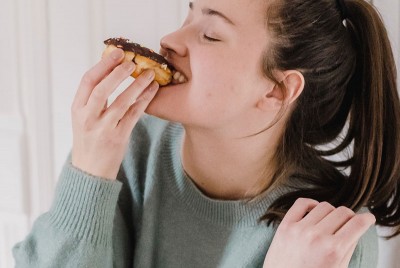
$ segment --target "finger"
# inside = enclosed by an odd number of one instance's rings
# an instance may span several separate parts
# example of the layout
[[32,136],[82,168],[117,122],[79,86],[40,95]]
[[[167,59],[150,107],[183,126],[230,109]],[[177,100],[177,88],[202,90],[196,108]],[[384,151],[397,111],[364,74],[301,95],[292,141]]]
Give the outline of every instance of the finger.
[[301,222],[306,225],[315,225],[325,218],[328,215],[333,211],[335,210],[335,207],[330,204],[331,203],[325,202],[321,202],[313,209],[307,214]]
[[159,84],[158,83],[154,81],[146,89],[139,97],[135,103],[130,108],[125,114],[123,118],[120,120],[119,125],[123,130],[126,134],[127,132],[129,135],[133,128],[136,124],[141,116],[143,115],[145,110],[156,94],[159,88]]
[[119,120],[123,117],[128,110],[136,101],[139,97],[149,86],[152,82],[154,78],[155,74],[153,70],[148,70],[143,73],[124,91],[120,94],[110,106],[104,115],[104,116],[111,124],[115,123],[115,127]]
[[345,225],[336,232],[335,237],[341,241],[343,240],[347,241],[347,244],[351,245],[357,242],[360,238],[370,227],[370,226],[374,224],[376,220],[373,214],[369,213],[365,213],[363,214],[357,214],[350,219]]
[[334,234],[351,219],[356,215],[353,211],[346,207],[340,207],[334,210],[317,224],[316,227],[317,228],[323,233],[328,234]]
[[82,78],[78,89],[73,102],[73,105],[77,107],[82,107],[87,104],[89,97],[96,85],[118,65],[124,57],[124,52],[120,49],[116,49],[106,57],[105,57],[88,71],[85,74]]
[[90,111],[95,114],[100,114],[103,110],[104,104],[112,94],[125,79],[131,75],[136,65],[132,62],[124,62],[118,66],[105,78],[97,85],[90,96],[88,101],[87,106]]
[[319,204],[319,202],[311,199],[299,198],[288,211],[283,219],[281,224],[284,223],[298,222],[298,221],[302,220],[304,216]]

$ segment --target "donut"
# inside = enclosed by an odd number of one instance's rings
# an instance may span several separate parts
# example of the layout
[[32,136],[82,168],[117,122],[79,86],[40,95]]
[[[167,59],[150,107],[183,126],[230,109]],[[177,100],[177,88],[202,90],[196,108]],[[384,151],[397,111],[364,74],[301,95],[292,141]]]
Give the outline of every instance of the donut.
[[150,49],[133,42],[128,39],[122,38],[110,38],[104,41],[106,48],[104,49],[102,57],[106,56],[111,53],[114,49],[119,48],[124,51],[125,55],[123,62],[128,61],[133,61],[136,65],[135,71],[130,75],[135,78],[139,76],[142,72],[148,69],[154,70],[155,74],[154,80],[159,83],[160,86],[164,86],[171,83],[176,72],[175,69],[164,57]]

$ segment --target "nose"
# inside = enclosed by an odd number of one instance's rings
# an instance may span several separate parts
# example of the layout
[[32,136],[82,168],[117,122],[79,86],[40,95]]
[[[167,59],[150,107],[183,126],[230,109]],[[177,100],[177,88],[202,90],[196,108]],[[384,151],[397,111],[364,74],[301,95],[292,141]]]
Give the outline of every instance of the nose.
[[171,58],[172,56],[176,56],[185,57],[187,54],[187,46],[186,44],[187,32],[186,35],[182,28],[165,36],[161,39],[160,44],[161,48],[160,53],[167,58]]

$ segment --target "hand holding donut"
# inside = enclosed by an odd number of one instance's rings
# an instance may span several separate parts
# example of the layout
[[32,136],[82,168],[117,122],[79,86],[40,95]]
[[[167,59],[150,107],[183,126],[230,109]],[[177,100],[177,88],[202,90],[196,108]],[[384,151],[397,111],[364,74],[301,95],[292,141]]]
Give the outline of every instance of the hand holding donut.
[[126,78],[130,76],[136,67],[133,62],[122,62],[125,53],[120,49],[115,49],[85,74],[82,79],[71,108],[73,131],[72,165],[92,175],[115,180],[120,166],[133,128],[156,93],[159,87],[158,82],[153,82],[155,75],[154,71],[148,70],[144,72],[119,95],[111,105],[107,108],[107,101],[110,96]]
[[263,268],[282,268],[286,267],[309,268],[317,268],[321,267],[328,268],[347,268],[359,239],[375,221],[375,217],[370,213],[360,214],[356,214],[348,208],[342,207],[336,208],[326,202],[320,203],[316,201],[308,199],[298,199],[295,203],[289,210],[278,228],[276,234],[268,251]]

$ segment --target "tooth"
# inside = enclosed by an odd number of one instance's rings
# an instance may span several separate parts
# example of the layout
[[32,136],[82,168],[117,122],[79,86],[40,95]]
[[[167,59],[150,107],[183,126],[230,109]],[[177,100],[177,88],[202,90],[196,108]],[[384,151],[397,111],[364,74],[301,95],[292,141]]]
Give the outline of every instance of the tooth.
[[181,73],[177,71],[174,75],[173,78],[176,80],[178,80],[181,75]]
[[179,82],[181,83],[185,82],[185,78],[182,74],[179,78]]

